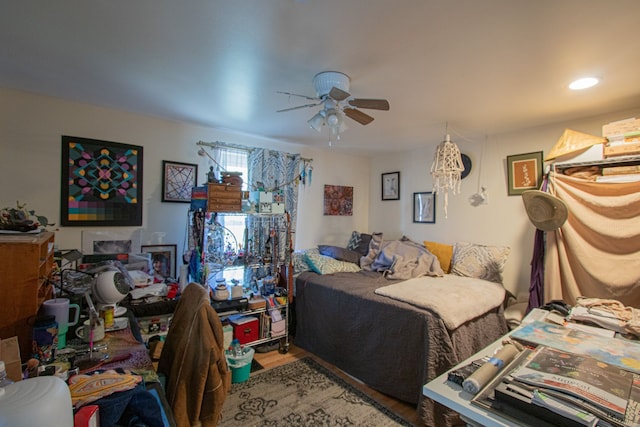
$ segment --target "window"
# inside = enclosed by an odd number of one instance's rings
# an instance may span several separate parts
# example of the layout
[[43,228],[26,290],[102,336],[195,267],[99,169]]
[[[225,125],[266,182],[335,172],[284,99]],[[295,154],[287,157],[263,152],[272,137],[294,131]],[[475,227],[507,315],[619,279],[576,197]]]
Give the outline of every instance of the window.
[[[248,191],[249,186],[248,165],[248,157],[249,151],[230,147],[216,147],[214,156],[225,171],[234,172],[241,172],[243,181],[242,188],[243,191]],[[240,249],[244,249],[244,242],[246,215],[242,214],[237,214],[233,215],[223,215],[219,216],[218,220],[220,224],[232,232],[236,239]]]

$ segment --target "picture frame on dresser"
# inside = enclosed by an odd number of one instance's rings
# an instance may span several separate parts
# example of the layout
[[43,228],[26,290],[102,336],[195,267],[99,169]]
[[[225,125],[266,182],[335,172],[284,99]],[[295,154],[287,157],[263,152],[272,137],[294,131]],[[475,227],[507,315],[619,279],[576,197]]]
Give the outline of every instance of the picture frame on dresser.
[[162,186],[162,202],[185,203],[191,203],[192,190],[197,184],[198,164],[187,163],[163,160],[162,163],[163,167]]
[[[177,278],[177,272],[176,262],[177,256],[177,244],[161,244],[157,245],[141,245],[141,252],[151,254],[152,260],[152,266],[154,270],[158,267],[161,271],[158,272],[164,277]],[[156,266],[159,261],[163,265]],[[164,260],[164,264],[160,261]]]

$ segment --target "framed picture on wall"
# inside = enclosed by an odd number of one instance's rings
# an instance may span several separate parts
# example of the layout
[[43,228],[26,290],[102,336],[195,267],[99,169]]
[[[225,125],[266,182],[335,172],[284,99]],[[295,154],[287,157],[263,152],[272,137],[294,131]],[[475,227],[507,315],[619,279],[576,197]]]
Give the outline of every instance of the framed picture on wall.
[[162,202],[191,203],[192,190],[196,185],[198,168],[197,164],[193,164],[170,161],[163,160],[162,193]]
[[525,191],[539,189],[543,175],[543,151],[507,156],[508,196],[516,195],[520,195]]
[[66,226],[142,226],[143,147],[134,145],[69,136],[62,136],[61,225]]
[[414,192],[413,205],[413,223],[436,223],[436,204],[435,206],[436,194],[433,192]]
[[400,200],[400,172],[392,172],[390,173],[384,173],[381,175],[382,193],[382,200]]

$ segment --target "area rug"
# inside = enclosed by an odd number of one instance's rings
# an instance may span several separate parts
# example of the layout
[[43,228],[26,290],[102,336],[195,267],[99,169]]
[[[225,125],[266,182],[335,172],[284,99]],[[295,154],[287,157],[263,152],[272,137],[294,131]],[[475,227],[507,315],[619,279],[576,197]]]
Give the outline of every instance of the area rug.
[[410,424],[311,358],[305,358],[281,366],[252,373],[246,382],[233,384],[225,402],[219,426],[226,427],[243,426],[261,426],[265,427],[292,426],[410,426]]

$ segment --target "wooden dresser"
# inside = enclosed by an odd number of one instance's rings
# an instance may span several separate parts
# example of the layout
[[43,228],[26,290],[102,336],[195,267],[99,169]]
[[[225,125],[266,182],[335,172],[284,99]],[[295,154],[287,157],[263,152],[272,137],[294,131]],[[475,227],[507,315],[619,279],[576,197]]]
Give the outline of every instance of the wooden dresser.
[[207,210],[211,212],[240,212],[241,210],[242,196],[241,187],[239,186],[225,184],[209,183],[208,186],[208,197]]
[[31,338],[33,321],[43,301],[53,296],[53,286],[48,282],[54,265],[54,232],[42,232],[38,234],[0,235],[0,295],[2,295],[0,313],[0,338],[4,339],[14,336],[18,337],[23,363],[31,357]]

